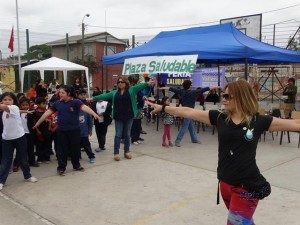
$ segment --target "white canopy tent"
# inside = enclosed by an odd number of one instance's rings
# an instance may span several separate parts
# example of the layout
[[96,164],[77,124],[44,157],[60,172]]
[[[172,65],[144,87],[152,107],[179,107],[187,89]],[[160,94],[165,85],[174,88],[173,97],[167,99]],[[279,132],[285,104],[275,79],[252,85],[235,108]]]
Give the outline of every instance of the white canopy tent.
[[81,70],[85,71],[86,80],[87,82],[88,91],[88,95],[90,98],[89,77],[88,72],[88,68],[84,66],[67,61],[59,58],[53,57],[21,68],[21,76],[20,80],[21,84],[21,92],[23,92],[24,80],[25,71],[40,71],[41,80],[42,79],[44,79],[44,71],[62,71],[63,73],[64,83],[67,83],[67,72],[70,71]]

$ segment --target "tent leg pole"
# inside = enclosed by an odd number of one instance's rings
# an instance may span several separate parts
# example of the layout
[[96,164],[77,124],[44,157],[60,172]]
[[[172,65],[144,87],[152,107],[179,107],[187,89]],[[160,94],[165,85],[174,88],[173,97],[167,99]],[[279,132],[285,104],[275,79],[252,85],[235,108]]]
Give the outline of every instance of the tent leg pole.
[[[160,74],[157,74],[157,85],[156,83],[157,87],[157,94],[156,92],[157,96],[157,102],[154,103],[158,104],[159,102],[159,89],[158,85],[160,80]],[[159,112],[156,117],[157,121],[156,120],[157,124],[157,127],[156,128],[158,132],[159,128]]]
[[248,80],[248,60],[249,59],[245,58],[245,80]]

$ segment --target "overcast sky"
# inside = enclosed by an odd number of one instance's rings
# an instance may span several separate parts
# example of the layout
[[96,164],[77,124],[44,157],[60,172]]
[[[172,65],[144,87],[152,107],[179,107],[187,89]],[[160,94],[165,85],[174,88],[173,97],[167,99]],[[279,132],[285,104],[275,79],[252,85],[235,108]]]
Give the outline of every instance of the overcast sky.
[[[89,13],[91,17],[85,17],[84,22],[87,26],[86,33],[90,33],[107,31],[118,38],[126,38],[130,39],[132,35],[136,35],[138,41],[142,42],[157,34],[161,31],[183,29],[194,26],[205,26],[217,24],[222,19],[255,14],[263,13],[262,20],[263,28],[270,24],[275,24],[287,21],[284,25],[287,29],[283,31],[282,36],[292,36],[300,25],[300,0],[274,0],[270,1],[254,0],[161,0],[61,0],[18,0],[18,7],[21,49],[23,53],[26,49],[25,36],[25,30],[29,28],[30,36],[30,45],[38,44],[62,38],[64,38],[67,32],[69,36],[81,34],[81,26],[82,20],[85,14]],[[16,10],[16,0],[1,0],[0,15],[0,48],[4,59],[9,55],[8,43],[12,26],[15,28],[15,54],[17,54],[17,33]],[[284,46],[283,40],[275,44],[279,46]],[[278,24],[278,32],[282,29]],[[268,39],[267,34],[263,38]]]

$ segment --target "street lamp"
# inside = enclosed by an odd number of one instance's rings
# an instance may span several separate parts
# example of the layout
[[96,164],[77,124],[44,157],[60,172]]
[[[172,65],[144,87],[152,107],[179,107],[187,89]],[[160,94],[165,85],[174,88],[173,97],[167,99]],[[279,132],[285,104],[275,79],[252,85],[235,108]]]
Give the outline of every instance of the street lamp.
[[83,22],[85,17],[89,17],[91,15],[87,13],[87,15],[86,13],[82,19],[82,64],[84,61],[84,36],[85,26],[84,22]]

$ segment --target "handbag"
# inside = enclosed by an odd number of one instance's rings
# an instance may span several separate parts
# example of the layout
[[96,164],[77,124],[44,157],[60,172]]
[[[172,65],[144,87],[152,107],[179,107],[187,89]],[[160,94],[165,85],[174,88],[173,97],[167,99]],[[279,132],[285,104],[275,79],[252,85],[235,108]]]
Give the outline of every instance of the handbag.
[[269,182],[261,175],[256,179],[250,180],[245,182],[242,184],[242,188],[246,189],[249,192],[243,194],[248,195],[243,197],[259,199],[263,199],[271,194],[271,186]]

